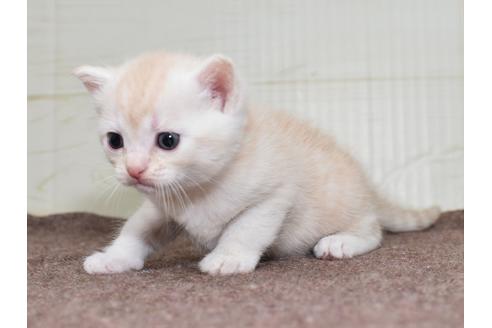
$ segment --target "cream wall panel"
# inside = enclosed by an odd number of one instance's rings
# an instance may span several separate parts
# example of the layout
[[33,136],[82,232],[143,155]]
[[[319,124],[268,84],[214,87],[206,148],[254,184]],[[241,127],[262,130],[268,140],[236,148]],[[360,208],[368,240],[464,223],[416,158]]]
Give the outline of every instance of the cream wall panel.
[[115,182],[110,179],[111,172],[102,155],[95,132],[95,116],[88,97],[80,84],[69,72],[80,64],[112,65],[146,50],[167,49],[203,55],[220,51],[233,58],[248,84],[251,102],[288,111],[332,134],[359,158],[372,177],[390,197],[410,205],[419,206],[437,203],[448,209],[463,207],[463,40],[462,1],[453,0],[237,1],[119,1],[31,0],[28,6],[28,210],[37,214],[68,211],[91,211],[104,214],[128,215],[140,200],[134,192],[119,187],[107,201]]

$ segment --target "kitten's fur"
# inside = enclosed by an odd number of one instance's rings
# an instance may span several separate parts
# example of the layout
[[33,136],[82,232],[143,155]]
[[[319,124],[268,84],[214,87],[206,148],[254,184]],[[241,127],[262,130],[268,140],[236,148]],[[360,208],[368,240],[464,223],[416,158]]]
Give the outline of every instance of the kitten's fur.
[[[74,71],[93,96],[100,119],[100,132],[102,144],[119,180],[124,184],[134,186],[146,196],[144,204],[125,224],[118,238],[103,251],[89,256],[83,264],[88,273],[113,273],[142,268],[146,257],[174,237],[178,231],[184,230],[196,241],[210,251],[199,263],[200,271],[212,274],[228,274],[252,272],[265,252],[274,256],[302,255],[313,251],[317,258],[347,258],[368,252],[380,246],[383,229],[396,232],[425,229],[435,222],[440,212],[438,207],[420,211],[401,209],[379,197],[356,161],[338,147],[332,139],[284,114],[250,107],[244,101],[244,91],[231,61],[220,54],[204,59],[187,56],[163,53],[142,55],[118,68],[80,67]],[[156,135],[164,130],[180,133],[180,142],[176,149],[168,151],[156,147]],[[124,138],[124,149],[112,150],[108,145],[107,132],[119,132]],[[136,170],[142,173],[140,184],[127,171]]]

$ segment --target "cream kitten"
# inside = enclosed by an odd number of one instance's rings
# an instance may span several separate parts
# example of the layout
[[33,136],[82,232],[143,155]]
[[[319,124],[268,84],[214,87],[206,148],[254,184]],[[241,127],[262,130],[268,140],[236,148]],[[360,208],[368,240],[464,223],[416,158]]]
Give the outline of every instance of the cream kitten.
[[199,263],[200,270],[210,274],[233,274],[253,271],[264,253],[274,256],[304,255],[312,250],[317,258],[348,258],[369,252],[380,246],[383,229],[396,232],[425,229],[435,222],[440,212],[438,207],[420,211],[401,209],[379,197],[367,179],[358,163],[336,145],[332,139],[284,114],[250,107],[245,102],[241,83],[231,61],[219,54],[205,59],[164,53],[155,53],[141,56],[117,68],[108,68],[84,66],[76,69],[75,73],[94,98],[100,121],[99,134],[107,157],[114,167],[117,177],[123,184],[135,187],[145,195],[146,201],[126,222],[119,235],[107,248],[86,258],[83,268],[89,273],[114,273],[143,268],[146,257],[183,230],[210,252]]

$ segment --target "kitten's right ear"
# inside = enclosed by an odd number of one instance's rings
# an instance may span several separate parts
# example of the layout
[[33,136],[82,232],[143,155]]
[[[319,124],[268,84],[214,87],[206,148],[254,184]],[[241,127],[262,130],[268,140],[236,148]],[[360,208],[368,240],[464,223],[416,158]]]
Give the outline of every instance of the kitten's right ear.
[[112,77],[112,73],[110,69],[101,67],[89,66],[80,66],[73,70],[73,74],[79,78],[83,83],[87,90],[92,94],[93,94],[101,90],[101,89]]

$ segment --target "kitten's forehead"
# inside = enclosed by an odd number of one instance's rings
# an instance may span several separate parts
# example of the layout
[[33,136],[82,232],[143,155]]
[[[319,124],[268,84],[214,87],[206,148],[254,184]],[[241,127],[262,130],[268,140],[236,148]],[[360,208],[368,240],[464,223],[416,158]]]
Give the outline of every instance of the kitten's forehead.
[[155,53],[142,56],[125,65],[122,69],[122,73],[116,86],[116,100],[118,108],[130,125],[134,128],[140,126],[145,118],[151,116],[156,108],[156,104],[159,98],[166,90],[166,83],[171,71],[181,64],[190,60],[190,59],[183,56],[171,55],[163,53]]

